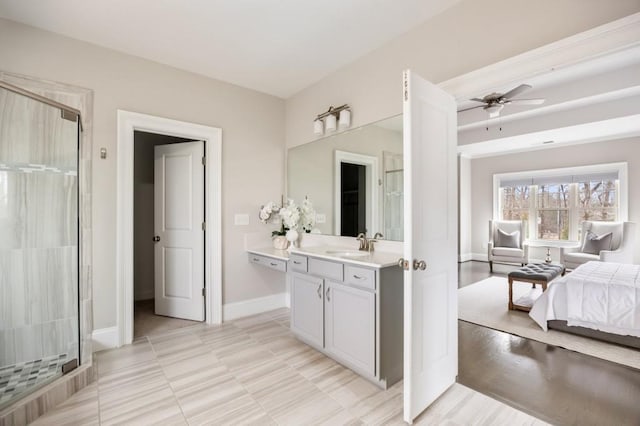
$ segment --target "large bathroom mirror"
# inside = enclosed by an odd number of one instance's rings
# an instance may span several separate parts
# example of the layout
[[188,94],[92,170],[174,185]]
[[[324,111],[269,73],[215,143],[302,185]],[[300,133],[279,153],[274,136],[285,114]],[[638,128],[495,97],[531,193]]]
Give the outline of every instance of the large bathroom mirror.
[[288,152],[288,197],[299,203],[307,196],[313,204],[316,214],[316,225],[314,231],[326,235],[355,236],[362,232],[371,237],[378,233],[383,235],[383,239],[399,241],[403,240],[403,171],[402,116],[398,115],[381,121],[332,135],[292,148]]

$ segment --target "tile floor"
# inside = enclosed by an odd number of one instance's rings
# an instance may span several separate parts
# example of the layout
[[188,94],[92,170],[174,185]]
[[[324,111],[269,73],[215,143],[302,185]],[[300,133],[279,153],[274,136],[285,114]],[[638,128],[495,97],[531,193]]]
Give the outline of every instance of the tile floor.
[[154,299],[149,300],[136,301],[134,307],[134,338],[141,337],[168,331],[184,327],[192,326],[200,322],[155,315],[154,308]]
[[[289,330],[289,309],[279,310],[233,321],[220,326],[196,325],[137,339],[131,346],[97,353],[98,381],[35,422],[39,425],[96,424],[191,424],[257,424],[261,425],[340,424],[402,424],[402,382],[384,392],[354,373],[295,339]],[[453,424],[536,425],[544,423],[528,415],[456,383],[417,420],[423,424]]]

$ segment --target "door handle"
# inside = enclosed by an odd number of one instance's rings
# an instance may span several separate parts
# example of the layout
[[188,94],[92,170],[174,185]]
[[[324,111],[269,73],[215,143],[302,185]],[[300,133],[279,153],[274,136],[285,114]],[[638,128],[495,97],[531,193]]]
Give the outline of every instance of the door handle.
[[326,297],[328,302],[330,302],[330,287],[328,287],[326,291]]
[[427,266],[425,261],[423,260],[417,261],[419,260],[414,259],[413,264],[413,269],[415,270],[419,270],[423,271],[425,270]]
[[323,285],[319,284],[317,290],[317,294],[320,299],[322,299],[322,292],[321,290],[322,286]]
[[400,258],[397,263],[398,267],[404,270],[409,270],[409,262],[403,258]]
[[161,240],[160,236],[154,236],[153,239],[154,242],[159,242]]

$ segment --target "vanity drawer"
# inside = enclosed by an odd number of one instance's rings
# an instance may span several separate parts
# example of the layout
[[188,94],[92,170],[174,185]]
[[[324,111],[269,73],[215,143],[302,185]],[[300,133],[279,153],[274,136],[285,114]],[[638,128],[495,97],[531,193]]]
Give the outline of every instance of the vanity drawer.
[[345,265],[345,282],[349,284],[370,289],[376,290],[376,285],[375,270],[360,267],[349,265]]
[[335,280],[342,281],[344,276],[343,269],[343,264],[319,259],[313,258],[308,258],[308,272],[315,275],[333,279]]
[[286,261],[278,259],[271,258],[254,254],[249,254],[249,258],[250,262],[276,270],[283,272],[286,272],[287,268],[286,267]]
[[289,261],[290,269],[295,271],[302,272],[307,272],[307,266],[308,258],[305,256],[303,256],[295,254],[290,254]]

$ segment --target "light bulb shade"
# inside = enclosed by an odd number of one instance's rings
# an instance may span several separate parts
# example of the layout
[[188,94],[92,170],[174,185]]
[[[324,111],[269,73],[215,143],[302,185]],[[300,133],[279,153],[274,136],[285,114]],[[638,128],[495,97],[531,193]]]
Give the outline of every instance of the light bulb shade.
[[332,132],[336,130],[337,126],[337,120],[335,115],[331,114],[325,118],[325,127],[327,132]]
[[323,135],[324,131],[324,124],[322,120],[318,119],[317,118],[314,122],[314,134],[319,135]]
[[351,122],[351,114],[350,110],[345,109],[341,111],[340,110],[339,121],[339,126],[342,128],[347,128],[350,126]]

